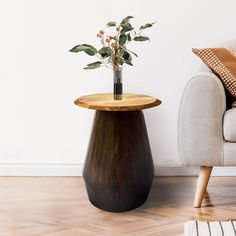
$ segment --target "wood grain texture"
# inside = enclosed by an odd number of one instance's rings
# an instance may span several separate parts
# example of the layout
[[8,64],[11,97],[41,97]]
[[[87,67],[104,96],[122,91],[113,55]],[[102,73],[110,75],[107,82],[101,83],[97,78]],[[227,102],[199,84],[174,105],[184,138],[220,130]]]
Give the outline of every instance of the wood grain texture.
[[141,110],[154,107],[160,105],[162,102],[154,97],[145,95],[135,94],[124,93],[123,95],[123,99],[121,100],[114,100],[113,98],[113,94],[111,93],[105,93],[103,94],[95,94],[83,96],[74,101],[75,104],[79,106],[91,109],[109,111],[132,111]]
[[125,236],[154,236],[158,235],[165,236],[183,236],[183,225],[185,221],[192,220],[221,220],[236,219],[236,177],[212,177],[208,187],[208,191],[203,200],[202,208],[193,208],[192,203],[194,196],[197,177],[159,177],[155,178],[148,198],[144,205],[130,212],[116,213],[106,212],[93,207],[88,200],[86,191],[82,177],[0,177],[0,236]]
[[143,112],[141,111],[128,111],[124,112],[108,111],[96,111],[95,117],[86,159],[83,175],[90,200],[93,205],[104,210],[116,212],[126,211],[136,208],[145,202],[148,196],[154,175],[154,169],[151,152]]
[[199,174],[198,179],[196,190],[194,202],[194,207],[197,208],[201,207],[201,204],[204,197],[204,195],[206,191],[209,180],[212,170],[213,167],[210,167],[202,166]]

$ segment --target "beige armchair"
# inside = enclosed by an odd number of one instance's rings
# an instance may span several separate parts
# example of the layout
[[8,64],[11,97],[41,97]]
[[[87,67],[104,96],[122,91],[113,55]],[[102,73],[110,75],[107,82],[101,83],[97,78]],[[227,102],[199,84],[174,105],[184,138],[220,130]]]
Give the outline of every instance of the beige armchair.
[[[227,109],[227,103],[230,107],[232,101],[229,101],[226,97],[226,92],[220,79],[210,71],[206,69],[206,70],[193,77],[188,83],[185,89],[181,103],[179,117],[179,151],[182,163],[187,166],[200,166],[201,170],[198,179],[194,203],[194,207],[200,207],[205,193],[212,169],[215,166],[236,166],[236,109]],[[221,47],[236,47],[236,40],[221,45]]]

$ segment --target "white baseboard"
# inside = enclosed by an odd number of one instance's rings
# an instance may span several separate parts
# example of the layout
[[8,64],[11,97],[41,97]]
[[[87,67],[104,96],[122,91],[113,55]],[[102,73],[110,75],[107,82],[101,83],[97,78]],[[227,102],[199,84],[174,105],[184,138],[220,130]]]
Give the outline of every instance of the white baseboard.
[[[0,163],[0,176],[82,176],[83,164],[65,164],[43,163],[24,163],[26,164]],[[158,176],[197,176],[199,172],[199,167],[175,167],[159,166],[155,166],[155,175]],[[236,176],[236,167],[214,167],[212,174],[214,176]]]
[[83,166],[82,164],[64,164],[44,163],[37,163],[31,164],[33,163],[17,164],[7,164],[3,163],[5,164],[0,164],[0,176],[82,176],[82,172]]

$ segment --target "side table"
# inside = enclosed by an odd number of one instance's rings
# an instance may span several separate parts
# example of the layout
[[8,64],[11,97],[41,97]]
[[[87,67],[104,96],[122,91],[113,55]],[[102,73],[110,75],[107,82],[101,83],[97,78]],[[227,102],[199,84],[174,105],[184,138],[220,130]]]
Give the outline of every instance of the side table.
[[93,94],[78,98],[74,103],[79,106],[96,110],[94,121],[86,158],[83,174],[88,195],[90,202],[95,206],[106,211],[119,212],[130,210],[136,208],[145,202],[148,196],[153,179],[154,173],[154,169],[150,146],[146,127],[144,117],[142,110],[160,105],[161,101],[153,97],[144,95],[134,94],[123,94],[123,100],[113,100],[113,94]]

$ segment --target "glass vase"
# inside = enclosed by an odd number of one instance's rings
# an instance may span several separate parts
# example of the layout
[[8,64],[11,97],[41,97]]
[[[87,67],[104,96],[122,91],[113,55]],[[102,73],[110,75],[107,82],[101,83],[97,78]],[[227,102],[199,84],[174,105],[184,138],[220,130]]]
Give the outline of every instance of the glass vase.
[[113,67],[113,84],[114,82],[113,86],[114,90],[113,88],[113,99],[116,100],[122,100],[123,96],[123,92],[122,77],[122,66],[120,65],[118,65]]

